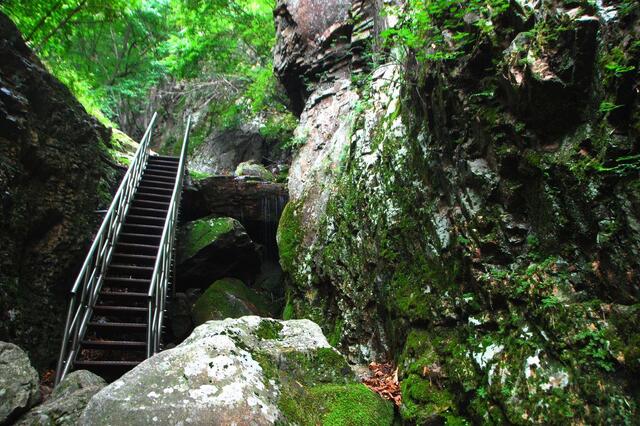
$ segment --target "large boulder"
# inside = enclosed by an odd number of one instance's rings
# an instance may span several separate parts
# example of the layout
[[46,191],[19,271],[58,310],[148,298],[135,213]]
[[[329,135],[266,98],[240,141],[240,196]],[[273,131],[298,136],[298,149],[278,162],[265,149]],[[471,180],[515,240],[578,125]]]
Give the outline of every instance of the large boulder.
[[190,169],[203,173],[216,174],[232,174],[239,164],[249,161],[260,162],[266,153],[266,142],[260,134],[258,129],[251,126],[245,126],[241,128],[227,129],[211,133],[196,147],[189,163]]
[[37,403],[40,397],[38,375],[35,369],[31,365],[29,358],[25,352],[17,346],[13,344],[4,342],[0,342],[0,424],[10,421]]
[[330,346],[317,325],[307,320],[279,321],[252,316],[243,318],[209,322],[197,328],[187,340],[175,348],[162,352],[147,360],[93,397],[80,419],[80,424],[103,425],[117,424],[125,418],[130,425],[146,425],[183,422],[194,425],[269,425],[280,422],[287,424],[360,424],[364,421],[378,425],[391,425],[393,418],[393,407],[357,382],[344,358]]
[[100,390],[106,386],[105,380],[98,376],[86,370],[79,370],[68,374],[62,382],[56,387],[48,400],[44,403],[36,407],[31,410],[17,421],[16,425],[26,426],[33,425],[45,425],[68,426],[77,425],[81,414],[91,398]]
[[188,223],[183,229],[179,241],[178,254],[177,283],[180,288],[206,287],[216,280],[228,276],[238,278],[248,282],[253,281],[260,268],[260,259],[258,247],[237,220],[230,218],[223,218],[209,217]]
[[260,179],[264,181],[269,181],[271,182],[275,180],[273,173],[266,169],[264,166],[253,161],[247,161],[239,164],[235,171],[235,176],[240,177],[251,177]]
[[195,325],[200,325],[211,320],[221,320],[227,318],[238,318],[244,316],[251,315],[268,316],[269,314],[274,315],[279,312],[270,312],[270,301],[267,296],[260,294],[249,288],[241,280],[230,278],[226,278],[213,283],[195,303],[192,309],[192,317]]
[[287,186],[283,184],[247,179],[237,179],[232,176],[214,176],[188,183],[185,189],[182,203],[186,220],[193,220],[212,215],[223,217],[231,217],[243,221],[277,223],[283,208],[288,198]]
[[111,197],[110,191],[116,173],[106,152],[110,139],[110,131],[89,115],[68,89],[50,73],[23,41],[18,30],[7,16],[0,13],[0,132],[0,247],[0,340],[13,341],[27,351],[36,369],[45,368],[55,360],[62,335],[67,293],[79,268],[100,218],[94,211],[108,203]]

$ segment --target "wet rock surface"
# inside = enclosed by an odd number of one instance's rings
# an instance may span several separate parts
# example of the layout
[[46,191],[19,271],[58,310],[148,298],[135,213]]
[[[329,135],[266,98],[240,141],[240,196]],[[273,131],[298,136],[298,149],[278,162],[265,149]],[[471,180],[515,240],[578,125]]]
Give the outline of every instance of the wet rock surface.
[[95,211],[108,203],[115,172],[103,150],[110,142],[110,132],[89,115],[66,87],[51,75],[23,41],[17,29],[5,15],[0,13],[0,186],[0,330],[0,339],[13,341],[26,349],[38,370],[54,362],[61,337],[67,291],[73,281],[100,217]]
[[[209,322],[197,328],[187,340],[175,348],[164,351],[147,360],[93,397],[82,415],[81,424],[103,425],[114,424],[124,418],[133,425],[182,422],[198,425],[217,425],[240,424],[269,425],[279,422],[301,423],[299,411],[310,410],[302,404],[306,399],[315,396],[310,390],[330,386],[332,391],[344,390],[344,385],[368,392],[361,401],[353,401],[348,409],[326,398],[318,403],[311,415],[330,416],[344,424],[355,421],[352,414],[367,409],[382,418],[387,417],[379,424],[391,424],[392,407],[359,384],[355,384],[353,376],[343,357],[331,348],[317,325],[307,320],[291,321],[280,321],[250,317],[243,318]],[[297,382],[304,386],[292,395],[290,384]]]
[[0,424],[10,423],[23,413],[36,404],[40,398],[38,374],[32,366],[28,356],[24,351],[14,344],[4,342],[0,342]]

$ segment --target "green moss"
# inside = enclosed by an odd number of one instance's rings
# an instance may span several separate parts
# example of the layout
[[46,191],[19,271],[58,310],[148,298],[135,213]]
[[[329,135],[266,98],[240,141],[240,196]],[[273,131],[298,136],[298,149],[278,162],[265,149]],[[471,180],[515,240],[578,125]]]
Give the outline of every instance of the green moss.
[[378,426],[392,425],[394,416],[393,406],[390,402],[385,401],[362,384],[355,384],[339,385],[331,384],[315,386],[308,390],[302,389],[290,390],[282,396],[279,405],[282,411],[290,422],[302,425],[347,426],[359,426],[363,425]]
[[256,332],[256,336],[264,340],[273,340],[279,338],[279,334],[283,327],[283,325],[277,321],[267,320],[262,320]]
[[446,413],[455,409],[454,397],[447,389],[439,389],[437,385],[427,378],[412,374],[401,381],[401,387],[403,398],[403,405],[401,409],[401,413],[404,419],[412,421],[418,424],[423,424],[435,421]]
[[289,293],[287,293],[285,306],[283,310],[282,317],[284,320],[288,320],[293,319],[294,315],[294,307]]
[[194,256],[199,251],[203,248],[209,245],[219,238],[223,234],[231,232],[234,228],[236,221],[230,218],[207,217],[209,218],[200,219],[193,222],[186,228],[184,239],[182,257],[187,258]]
[[245,315],[256,314],[267,315],[268,311],[268,306],[265,300],[258,294],[246,286],[242,281],[232,278],[227,278],[214,282],[196,302],[192,309],[192,317],[195,324],[198,325],[210,320],[217,320],[227,318],[237,318]]
[[257,164],[253,162],[243,162],[238,165],[235,171],[235,176],[255,177],[263,180],[271,182],[275,181],[275,176],[261,164]]
[[279,368],[283,371],[287,373],[289,377],[293,377],[300,383],[306,386],[311,386],[324,383],[348,383],[355,380],[355,376],[353,372],[343,356],[335,350],[331,348],[321,348],[307,353],[293,352],[284,354],[279,362]]
[[212,174],[204,172],[202,172],[194,170],[189,170],[189,174],[192,179],[195,180],[200,180],[213,176]]
[[339,343],[342,336],[342,331],[344,323],[345,322],[341,319],[337,319],[335,323],[332,332],[327,335],[327,339],[330,345],[336,347]]
[[284,271],[289,273],[293,273],[295,269],[295,264],[297,257],[300,253],[303,236],[301,210],[302,200],[290,201],[285,207],[281,216],[277,233],[277,240],[279,251],[281,265]]

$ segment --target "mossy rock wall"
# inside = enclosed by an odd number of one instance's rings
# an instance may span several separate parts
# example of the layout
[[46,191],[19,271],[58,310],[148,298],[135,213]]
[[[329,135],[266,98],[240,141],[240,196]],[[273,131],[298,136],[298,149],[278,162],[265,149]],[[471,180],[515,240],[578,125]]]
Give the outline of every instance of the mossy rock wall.
[[110,150],[110,131],[89,115],[68,89],[51,75],[22,39],[20,33],[7,16],[0,14],[0,152],[0,340],[13,342],[26,350],[35,367],[41,371],[55,366],[61,342],[69,293],[101,218],[97,210],[107,208],[119,173],[112,165]]
[[[527,15],[513,2],[496,19],[488,34],[480,34],[452,60],[417,63],[409,59],[404,67],[381,67],[369,80],[351,87],[360,94],[345,154],[332,179],[322,183],[329,194],[326,208],[320,217],[294,220],[294,211],[304,212],[312,192],[295,197],[281,223],[283,266],[289,273],[287,316],[321,319],[324,330],[352,360],[392,357],[399,363],[404,402],[401,412],[408,423],[469,422],[496,424],[557,423],[568,422],[633,424],[638,416],[638,359],[640,279],[640,163],[638,159],[640,128],[640,103],[637,92],[638,74],[613,70],[613,62],[638,70],[640,51],[637,34],[640,14],[637,5],[625,1],[616,20],[607,20],[589,2],[565,2],[564,11],[546,4]],[[531,62],[512,58],[513,50],[506,50],[523,31],[533,36],[516,52]],[[542,84],[547,77],[530,71],[543,61],[561,84]],[[526,67],[522,81],[510,78],[516,65]],[[612,102],[620,106],[610,111],[602,102]],[[545,102],[554,99],[553,111]]]

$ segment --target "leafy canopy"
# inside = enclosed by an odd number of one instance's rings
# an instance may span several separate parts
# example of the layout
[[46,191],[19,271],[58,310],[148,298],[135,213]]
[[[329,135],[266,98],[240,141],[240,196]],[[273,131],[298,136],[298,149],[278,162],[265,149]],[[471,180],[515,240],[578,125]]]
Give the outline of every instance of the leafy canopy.
[[[134,100],[144,98],[150,87],[158,83],[163,77],[187,78],[223,75],[246,81],[248,87],[255,92],[264,89],[273,83],[271,72],[271,50],[275,41],[275,31],[272,19],[273,0],[41,0],[35,1],[5,0],[0,3],[0,10],[9,15],[20,29],[25,39],[55,74],[71,89],[90,112],[99,117],[102,113],[115,120]],[[255,93],[252,108],[259,108],[265,100]]]

